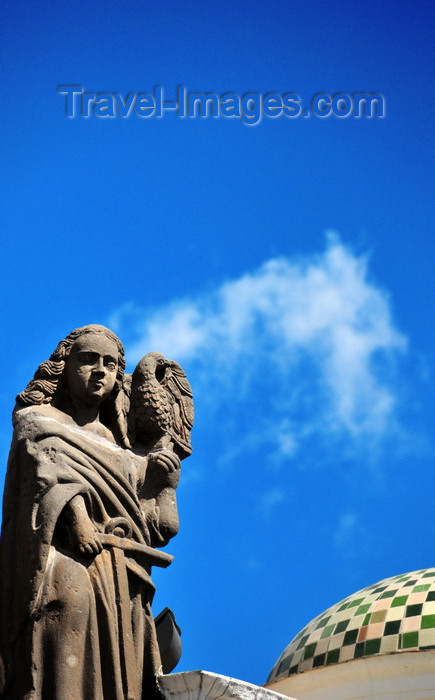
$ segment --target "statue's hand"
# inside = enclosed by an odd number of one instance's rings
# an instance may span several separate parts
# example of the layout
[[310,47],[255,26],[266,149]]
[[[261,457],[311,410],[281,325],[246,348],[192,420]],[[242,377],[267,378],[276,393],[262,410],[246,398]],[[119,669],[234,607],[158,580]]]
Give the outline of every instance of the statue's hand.
[[64,513],[69,535],[69,539],[72,549],[86,556],[90,556],[98,554],[102,549],[102,544],[97,538],[97,531],[93,523],[88,514],[84,500],[81,495],[77,495],[65,506]]
[[148,454],[148,465],[147,470],[148,474],[155,484],[166,486],[171,486],[175,489],[178,484],[180,475],[180,458],[171,450],[165,448]]
[[91,556],[100,553],[102,549],[102,544],[97,538],[97,533],[91,520],[86,521],[78,521],[72,526],[70,525],[69,537],[73,549],[86,556]]

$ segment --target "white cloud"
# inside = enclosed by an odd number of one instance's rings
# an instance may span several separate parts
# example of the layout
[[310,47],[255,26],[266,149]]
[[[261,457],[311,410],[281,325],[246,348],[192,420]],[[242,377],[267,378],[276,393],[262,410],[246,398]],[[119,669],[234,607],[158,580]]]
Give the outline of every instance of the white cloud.
[[[368,256],[358,257],[332,233],[323,252],[306,258],[275,258],[236,279],[227,281],[210,293],[177,300],[161,308],[144,310],[130,304],[116,311],[112,320],[122,337],[124,328],[133,318],[137,335],[127,348],[128,359],[133,363],[150,350],[157,349],[185,365],[198,398],[214,405],[228,434],[249,433],[269,444],[269,451],[290,459],[295,457],[302,444],[319,436],[345,436],[346,440],[375,445],[398,430],[396,410],[398,399],[395,369],[398,357],[406,350],[407,340],[394,326],[388,295],[368,277]],[[239,424],[249,404],[250,419],[244,426]]]

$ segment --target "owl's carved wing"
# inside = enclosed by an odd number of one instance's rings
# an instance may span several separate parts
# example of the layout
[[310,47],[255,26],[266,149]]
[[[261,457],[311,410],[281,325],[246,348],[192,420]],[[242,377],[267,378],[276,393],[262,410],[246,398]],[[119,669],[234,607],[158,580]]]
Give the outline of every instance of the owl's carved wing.
[[192,452],[192,448],[190,442],[190,433],[193,426],[194,418],[194,414],[193,397],[191,387],[183,370],[179,364],[174,361],[167,360],[167,367],[162,382],[170,401],[172,410],[172,418],[171,435],[180,448],[186,452],[186,456]]

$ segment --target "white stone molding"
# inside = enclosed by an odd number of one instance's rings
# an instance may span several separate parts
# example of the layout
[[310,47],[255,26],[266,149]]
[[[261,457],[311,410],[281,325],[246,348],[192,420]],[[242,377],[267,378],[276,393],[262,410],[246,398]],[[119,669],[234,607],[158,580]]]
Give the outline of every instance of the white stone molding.
[[158,685],[166,700],[296,700],[276,692],[236,679],[205,671],[191,671],[187,672],[158,676]]

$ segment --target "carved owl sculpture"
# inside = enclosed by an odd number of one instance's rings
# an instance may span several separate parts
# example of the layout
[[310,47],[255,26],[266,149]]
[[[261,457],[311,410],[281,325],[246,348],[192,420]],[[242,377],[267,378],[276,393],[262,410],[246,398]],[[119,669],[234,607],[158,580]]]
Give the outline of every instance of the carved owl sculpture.
[[129,436],[132,443],[138,442],[150,449],[171,444],[177,455],[183,459],[191,454],[190,434],[194,418],[194,413],[191,387],[181,366],[174,361],[166,359],[160,352],[150,352],[141,359],[133,373],[131,380],[130,408],[128,418]]

